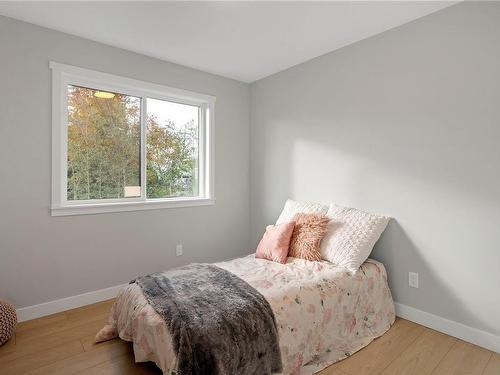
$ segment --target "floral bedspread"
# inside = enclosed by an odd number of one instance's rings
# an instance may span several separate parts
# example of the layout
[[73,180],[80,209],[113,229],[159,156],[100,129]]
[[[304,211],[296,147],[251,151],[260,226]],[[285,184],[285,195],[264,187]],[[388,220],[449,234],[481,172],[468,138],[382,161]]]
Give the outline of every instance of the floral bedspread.
[[[367,345],[375,338],[386,332],[395,320],[394,304],[387,283],[386,271],[382,264],[373,260],[367,260],[353,277],[344,269],[327,262],[314,262],[290,257],[285,265],[257,258],[253,255],[215,264],[241,277],[259,291],[269,302],[274,312],[278,328],[284,375],[312,374],[348,356]],[[163,320],[146,301],[139,287],[132,283],[121,292],[110,314],[109,325],[121,339],[133,342],[136,362],[153,361],[166,374],[175,374],[176,358],[167,326]]]

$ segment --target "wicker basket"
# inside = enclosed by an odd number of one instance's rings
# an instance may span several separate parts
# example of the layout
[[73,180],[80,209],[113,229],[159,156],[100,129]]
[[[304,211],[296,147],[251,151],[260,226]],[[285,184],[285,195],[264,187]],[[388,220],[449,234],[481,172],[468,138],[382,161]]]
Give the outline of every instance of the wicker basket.
[[0,346],[7,342],[14,334],[17,323],[17,316],[15,308],[10,304],[6,301],[0,300]]

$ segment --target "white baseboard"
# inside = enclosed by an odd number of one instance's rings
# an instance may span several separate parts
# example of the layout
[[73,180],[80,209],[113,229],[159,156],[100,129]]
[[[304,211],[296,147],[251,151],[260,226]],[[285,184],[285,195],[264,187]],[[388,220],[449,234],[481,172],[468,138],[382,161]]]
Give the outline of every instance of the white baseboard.
[[396,315],[400,317],[414,322],[435,330],[458,338],[495,352],[500,353],[500,336],[465,325],[461,323],[444,318],[400,303],[395,303],[396,309]]
[[128,284],[123,284],[95,291],[85,293],[40,304],[17,309],[18,322],[26,321],[64,311],[83,306],[102,301],[116,297],[119,291]]

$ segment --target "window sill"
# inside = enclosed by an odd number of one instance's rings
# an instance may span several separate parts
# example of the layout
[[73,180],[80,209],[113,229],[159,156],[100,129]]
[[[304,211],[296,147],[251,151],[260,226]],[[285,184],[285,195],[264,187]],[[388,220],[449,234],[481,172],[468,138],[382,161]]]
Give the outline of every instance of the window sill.
[[125,202],[81,204],[70,204],[65,206],[53,207],[51,209],[51,216],[63,216],[80,215],[106,213],[136,211],[149,210],[153,209],[174,208],[189,207],[213,205],[215,204],[215,198],[203,198],[197,197],[195,198],[187,198],[165,199],[143,201]]

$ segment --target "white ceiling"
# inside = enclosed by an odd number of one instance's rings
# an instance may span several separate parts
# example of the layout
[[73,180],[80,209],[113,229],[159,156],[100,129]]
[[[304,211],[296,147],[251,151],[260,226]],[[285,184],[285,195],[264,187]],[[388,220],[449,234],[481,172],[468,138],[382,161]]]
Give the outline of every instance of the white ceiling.
[[194,68],[247,82],[252,82],[318,56],[408,22],[456,3],[443,1],[365,2],[145,2],[114,2],[0,2],[0,14],[42,26]]

